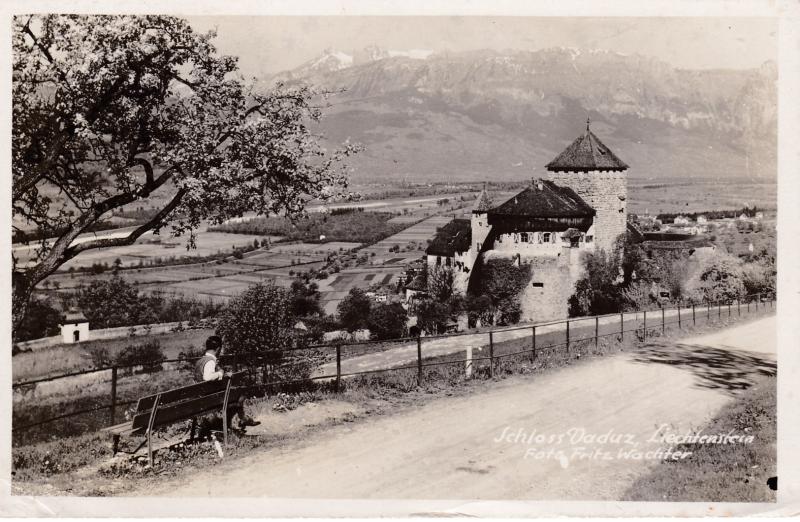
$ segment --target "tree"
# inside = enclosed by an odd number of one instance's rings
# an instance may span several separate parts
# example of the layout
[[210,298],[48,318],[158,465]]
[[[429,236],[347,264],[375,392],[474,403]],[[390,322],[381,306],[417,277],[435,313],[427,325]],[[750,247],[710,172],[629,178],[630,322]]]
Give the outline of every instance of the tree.
[[[340,160],[357,149],[350,144],[327,154],[310,128],[321,116],[316,93],[305,87],[287,89],[280,85],[267,94],[256,93],[240,79],[235,57],[219,56],[212,41],[215,34],[196,34],[184,19],[160,16],[25,15],[13,18],[12,210],[14,219],[34,228],[38,243],[33,261],[23,265],[13,256],[13,326],[16,331],[24,317],[32,288],[63,264],[86,250],[132,244],[148,230],[157,233],[169,225],[171,235],[188,234],[188,246],[195,246],[195,231],[203,220],[218,223],[246,212],[299,215],[309,199],[327,200],[344,195],[347,174]],[[74,240],[122,206],[149,200],[159,210],[126,236],[99,238],[74,244]]]
[[347,296],[341,301],[337,307],[337,312],[339,317],[339,321],[345,329],[351,332],[368,327],[368,319],[371,308],[371,300],[361,288],[351,288]]
[[687,292],[692,302],[707,303],[712,303],[720,301],[728,301],[743,297],[745,293],[745,277],[743,272],[741,260],[729,254],[718,252],[706,259],[698,273],[687,283]]
[[17,340],[22,341],[58,335],[60,329],[59,327],[62,321],[62,314],[58,309],[50,305],[46,300],[34,298],[31,299],[29,306],[29,312],[19,328]]
[[452,268],[448,267],[436,266],[428,270],[427,281],[427,285],[430,295],[439,302],[444,303],[448,301],[453,296],[454,288],[454,274]]
[[292,315],[298,318],[312,316],[321,314],[322,312],[319,302],[321,295],[319,291],[317,283],[306,280],[302,278],[295,278],[292,282],[290,287],[291,301],[291,311]]
[[450,318],[449,308],[448,305],[431,299],[422,299],[416,304],[417,320],[417,324],[419,328],[429,334],[433,334],[444,333]]
[[373,335],[379,340],[397,338],[401,337],[405,334],[408,317],[407,311],[398,303],[381,303],[373,306],[370,312],[368,322],[368,327]]
[[517,323],[521,314],[521,307],[519,301],[519,297],[525,286],[531,280],[531,266],[525,263],[518,267],[512,259],[491,259],[477,266],[479,272],[477,278],[473,277],[477,282],[477,286],[471,289],[471,300],[478,296],[484,295],[488,297],[495,312],[494,319],[503,324]]
[[78,296],[78,305],[93,328],[107,328],[150,323],[157,320],[157,311],[148,306],[135,287],[120,277],[115,276],[108,280],[93,281],[89,286],[79,291]]
[[283,360],[284,351],[293,345],[293,327],[295,320],[291,313],[291,297],[289,292],[269,282],[254,284],[232,299],[222,313],[217,328],[217,334],[222,337],[226,353],[237,356],[239,361],[245,363],[259,360],[274,366]]
[[574,294],[569,298],[569,316],[597,315],[618,312],[623,301],[619,276],[619,267],[618,258],[615,254],[609,255],[603,249],[598,252],[586,253],[583,260],[584,268],[584,276],[576,282]]

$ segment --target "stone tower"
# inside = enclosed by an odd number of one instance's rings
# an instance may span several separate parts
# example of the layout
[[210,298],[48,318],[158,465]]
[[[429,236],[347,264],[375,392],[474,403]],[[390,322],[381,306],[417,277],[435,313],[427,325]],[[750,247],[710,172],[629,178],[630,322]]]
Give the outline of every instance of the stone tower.
[[549,179],[559,185],[571,188],[596,211],[593,240],[597,250],[603,249],[609,254],[613,249],[615,240],[626,231],[627,209],[627,176],[625,172],[629,167],[603,144],[590,130],[590,122],[588,118],[585,132],[580,136],[552,161],[546,165]]
[[471,229],[472,241],[471,250],[475,250],[475,254],[479,253],[484,242],[489,233],[490,229],[488,222],[487,212],[492,208],[492,202],[486,189],[486,185],[484,182],[484,187],[477,200],[471,216]]

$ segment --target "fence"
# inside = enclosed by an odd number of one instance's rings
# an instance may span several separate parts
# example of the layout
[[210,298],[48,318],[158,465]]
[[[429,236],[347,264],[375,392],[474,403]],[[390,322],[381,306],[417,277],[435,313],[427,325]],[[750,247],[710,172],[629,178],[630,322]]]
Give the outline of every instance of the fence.
[[[596,348],[601,340],[610,337],[622,341],[632,335],[639,341],[646,341],[650,336],[661,334],[674,325],[679,328],[735,318],[774,308],[774,294],[755,294],[741,299],[669,308],[572,318],[558,321],[470,332],[388,340],[321,344],[288,349],[284,351],[290,362],[280,365],[270,364],[259,358],[264,353],[223,356],[221,363],[240,368],[246,359],[255,378],[251,387],[254,394],[301,389],[311,383],[322,385],[335,392],[342,391],[342,380],[349,377],[404,371],[416,372],[417,385],[423,384],[425,368],[457,364],[474,367],[487,362],[489,378],[494,376],[497,361],[510,357],[524,355],[535,361],[542,350],[564,349],[567,356],[581,343],[592,342]],[[15,398],[13,437],[28,442],[38,437],[21,437],[24,432],[56,422],[91,414],[91,419],[64,430],[71,433],[91,431],[123,420],[122,409],[135,403],[138,397],[152,393],[151,377],[171,365],[174,373],[160,379],[159,385],[179,386],[186,383],[196,357],[181,357],[144,365],[113,365],[13,383]],[[270,376],[279,375],[282,369],[302,361],[316,368],[303,378],[270,380]],[[66,404],[82,403],[88,407],[60,414]],[[22,405],[32,399],[53,398],[49,405]],[[473,349],[481,352],[486,347],[488,354],[472,357]],[[64,381],[72,380],[73,397]],[[46,436],[56,429],[38,434]],[[36,420],[24,422],[26,416]]]

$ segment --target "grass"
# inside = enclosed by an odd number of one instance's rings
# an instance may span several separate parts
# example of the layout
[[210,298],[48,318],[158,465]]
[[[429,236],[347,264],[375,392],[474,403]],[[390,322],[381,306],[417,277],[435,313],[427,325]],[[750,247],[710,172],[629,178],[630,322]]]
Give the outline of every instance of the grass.
[[94,367],[89,354],[92,350],[105,348],[112,357],[129,345],[141,343],[143,339],[150,340],[158,340],[168,360],[177,358],[179,353],[189,347],[197,348],[203,346],[206,339],[214,331],[206,329],[194,329],[177,332],[102,340],[88,341],[80,344],[58,345],[50,348],[17,354],[12,359],[12,373],[14,381],[28,380],[58,374],[88,369]]
[[691,456],[682,460],[660,462],[649,475],[638,481],[625,493],[624,500],[640,501],[729,502],[776,502],[776,492],[768,486],[768,479],[776,476],[777,465],[776,442],[777,415],[776,404],[777,387],[776,378],[763,376],[734,402],[727,405],[703,431],[704,434],[724,434],[732,432],[737,435],[753,435],[753,443],[721,444],[680,444],[676,450],[691,452]]

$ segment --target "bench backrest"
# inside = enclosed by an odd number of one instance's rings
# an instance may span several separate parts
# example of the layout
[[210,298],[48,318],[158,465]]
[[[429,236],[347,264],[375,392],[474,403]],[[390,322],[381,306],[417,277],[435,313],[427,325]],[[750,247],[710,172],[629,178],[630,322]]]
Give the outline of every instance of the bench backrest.
[[[213,394],[225,390],[227,383],[227,379],[208,381],[188,385],[161,392],[160,407],[165,407],[175,402],[179,402],[188,399],[200,397]],[[139,399],[136,407],[135,414],[147,412],[151,410],[156,398],[159,394],[153,394]],[[241,384],[245,372],[240,372],[231,375],[231,386],[235,387]]]
[[[228,378],[216,381],[208,381],[194,384],[162,392],[157,411],[153,423],[153,428],[168,425],[178,421],[214,411],[222,410]],[[153,406],[157,395],[142,397],[138,402],[136,412],[133,417],[131,429],[133,434],[145,432],[148,426]],[[241,382],[244,372],[231,376],[231,388],[228,399],[228,404],[235,404],[243,392],[241,388],[232,387]]]

